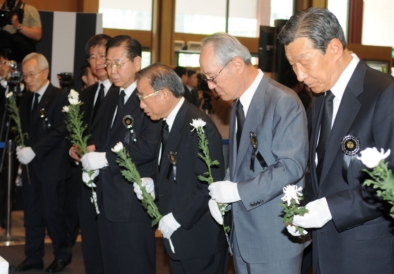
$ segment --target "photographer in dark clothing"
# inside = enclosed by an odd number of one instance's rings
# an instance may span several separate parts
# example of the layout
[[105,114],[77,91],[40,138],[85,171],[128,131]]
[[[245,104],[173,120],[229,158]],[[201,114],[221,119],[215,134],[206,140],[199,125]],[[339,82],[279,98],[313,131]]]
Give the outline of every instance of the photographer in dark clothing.
[[40,16],[36,8],[30,5],[26,4],[19,0],[6,0],[1,7],[0,26],[0,48],[7,48],[11,51],[10,55],[10,59],[20,63],[25,56],[30,53],[35,51],[35,46],[42,36],[42,30]]

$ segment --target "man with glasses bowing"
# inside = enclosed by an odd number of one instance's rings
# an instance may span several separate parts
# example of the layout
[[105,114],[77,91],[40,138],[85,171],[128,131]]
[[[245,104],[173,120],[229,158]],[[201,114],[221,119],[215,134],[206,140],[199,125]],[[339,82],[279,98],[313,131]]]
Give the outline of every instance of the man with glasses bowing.
[[[281,219],[284,208],[280,207],[283,187],[289,184],[303,185],[306,166],[308,145],[306,117],[303,106],[294,91],[274,81],[251,64],[249,51],[235,38],[227,34],[215,34],[203,39],[200,60],[200,66],[210,89],[214,89],[224,100],[234,100],[230,121],[229,147],[230,153],[229,167],[224,180],[215,182],[209,186],[210,194],[213,200],[219,203],[231,204],[233,221],[231,229],[231,239],[234,255],[236,273],[300,273],[303,250],[305,246],[303,239],[290,238]],[[212,216],[218,215],[216,206],[210,206]]]
[[[202,119],[206,124],[203,128],[208,142],[211,159],[219,161],[219,165],[211,168],[213,178],[217,180],[222,179],[224,174],[222,146],[221,137],[215,125],[207,115],[189,102],[183,97],[184,89],[183,83],[176,73],[170,67],[157,63],[142,70],[137,74],[140,105],[146,114],[153,120],[160,121],[162,132],[156,136],[161,142],[161,149],[157,150],[156,166],[158,170],[156,191],[150,195],[158,198],[159,211],[163,216],[158,226],[163,235],[165,248],[170,258],[171,273],[176,274],[214,274],[225,273],[227,268],[227,245],[222,227],[218,225],[209,213],[208,204],[209,199],[207,183],[199,180],[198,176],[204,174],[208,170],[204,161],[197,154],[201,153],[197,133],[191,125],[193,120]],[[136,196],[142,199],[142,193],[138,185],[134,184]],[[146,177],[145,181],[151,181],[145,188],[154,189],[153,181]],[[171,239],[174,247],[174,252],[170,246],[169,239]],[[222,221],[222,215],[217,216]]]
[[81,159],[83,166],[86,170],[95,170],[99,175],[97,186],[97,191],[100,214],[98,216],[98,228],[105,273],[155,273],[155,241],[154,230],[151,226],[151,220],[133,191],[133,185],[122,176],[120,168],[116,162],[117,155],[110,150],[121,141],[128,151],[139,172],[142,177],[153,177],[157,166],[155,161],[159,143],[157,139],[157,124],[151,121],[140,108],[136,87],[135,75],[141,68],[141,58],[142,48],[138,41],[126,35],[121,35],[111,38],[107,43],[106,68],[109,76],[114,85],[120,87],[120,93],[109,93],[106,104],[107,114],[102,118],[103,127],[96,147],[97,151],[85,154]]

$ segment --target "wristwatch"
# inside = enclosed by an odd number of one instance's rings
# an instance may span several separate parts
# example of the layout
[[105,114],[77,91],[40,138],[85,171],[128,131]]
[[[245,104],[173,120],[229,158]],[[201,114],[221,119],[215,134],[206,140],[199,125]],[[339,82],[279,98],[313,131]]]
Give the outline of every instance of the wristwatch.
[[23,25],[21,23],[17,28],[18,31],[21,31],[23,27]]

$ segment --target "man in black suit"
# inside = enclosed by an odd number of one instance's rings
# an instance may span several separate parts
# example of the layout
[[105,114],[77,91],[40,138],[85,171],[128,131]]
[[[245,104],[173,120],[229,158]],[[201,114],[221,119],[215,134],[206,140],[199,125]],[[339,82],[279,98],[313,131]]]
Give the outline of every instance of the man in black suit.
[[47,79],[49,72],[48,62],[42,54],[32,53],[25,57],[22,63],[22,71],[26,86],[29,91],[24,93],[20,100],[20,113],[22,132],[29,134],[25,141],[25,147],[17,147],[17,158],[23,165],[23,172],[22,176],[23,188],[24,224],[26,231],[26,242],[25,249],[26,259],[13,270],[20,271],[43,268],[44,244],[45,230],[46,228],[53,244],[55,259],[51,265],[45,271],[51,273],[62,271],[71,260],[71,250],[66,236],[65,223],[63,212],[65,181],[69,174],[69,165],[67,151],[66,130],[62,108],[68,104],[66,92],[53,86]]
[[132,185],[121,175],[121,169],[116,162],[117,155],[110,150],[119,142],[122,142],[127,149],[141,176],[149,177],[154,176],[156,166],[155,161],[158,146],[157,133],[157,124],[152,122],[139,107],[139,101],[137,95],[135,75],[141,68],[141,58],[142,48],[138,41],[128,36],[122,35],[110,39],[107,44],[106,65],[108,74],[113,83],[120,88],[120,93],[109,93],[106,105],[106,114],[102,120],[103,128],[96,152],[87,153],[81,159],[84,168],[88,170],[99,170],[99,179],[97,183],[97,191],[100,213],[98,217],[98,227],[105,273],[155,273],[155,242],[154,231],[151,226],[151,220],[139,201],[134,194]]
[[[203,175],[207,170],[206,164],[197,154],[201,152],[199,148],[197,133],[190,124],[195,119],[201,119],[206,123],[204,130],[209,143],[210,157],[220,162],[220,166],[212,168],[212,173],[214,180],[221,180],[224,175],[224,171],[221,136],[211,119],[204,113],[183,98],[183,86],[181,81],[170,67],[159,64],[155,64],[138,72],[138,95],[141,107],[152,120],[164,119],[160,123],[165,131],[164,126],[167,126],[167,134],[161,138],[159,134],[155,137],[162,140],[162,146],[156,152],[157,157],[155,163],[160,163],[160,169],[158,176],[157,194],[151,194],[158,197],[159,210],[163,217],[159,223],[159,228],[163,234],[165,247],[170,257],[170,264],[172,273],[225,273],[227,266],[227,245],[222,227],[215,222],[208,210],[208,202],[210,198],[208,194],[208,184],[199,180],[197,175]],[[145,186],[148,190],[153,190],[153,180]],[[138,185],[134,183],[135,191],[142,199]],[[170,237],[176,253],[171,250],[169,243]]]
[[181,79],[183,83],[184,88],[184,92],[183,95],[188,102],[189,100],[189,102],[197,107],[199,107],[200,103],[200,101],[198,97],[197,91],[193,89],[189,89],[187,86],[188,78],[187,69],[184,67],[178,66],[174,68],[174,70],[176,73]]
[[[88,142],[90,151],[95,151],[98,140],[100,136],[103,123],[101,121],[106,112],[105,110],[106,96],[109,92],[119,93],[119,89],[111,84],[105,67],[106,55],[106,46],[108,41],[111,37],[104,34],[99,34],[90,38],[87,43],[85,49],[92,74],[98,79],[98,82],[84,89],[80,94],[80,99],[83,103],[81,110],[84,114],[83,120],[87,127],[85,133],[90,135]],[[101,249],[98,232],[96,211],[90,199],[92,195],[91,188],[86,185],[82,182],[82,170],[79,164],[76,168],[76,177],[79,184],[80,191],[78,199],[78,211],[82,240],[82,248],[86,273],[97,274],[104,273],[101,255]],[[69,153],[75,161],[80,161],[79,157],[74,148],[72,148]]]
[[[309,171],[304,192],[309,212],[303,216],[295,215],[293,223],[304,228],[312,228],[313,273],[394,273],[394,236],[392,228],[393,222],[388,216],[387,204],[377,197],[374,190],[362,186],[368,175],[361,169],[366,168],[357,157],[361,151],[368,147],[394,151],[393,129],[394,125],[394,81],[393,77],[370,68],[354,54],[350,53],[346,48],[346,41],[341,27],[336,17],[328,9],[312,8],[299,12],[291,17],[279,35],[279,39],[285,46],[286,55],[298,78],[312,89],[317,94],[310,112],[309,122],[310,128]],[[389,168],[393,168],[393,153],[387,159]],[[297,235],[292,227],[287,228],[292,234]]]

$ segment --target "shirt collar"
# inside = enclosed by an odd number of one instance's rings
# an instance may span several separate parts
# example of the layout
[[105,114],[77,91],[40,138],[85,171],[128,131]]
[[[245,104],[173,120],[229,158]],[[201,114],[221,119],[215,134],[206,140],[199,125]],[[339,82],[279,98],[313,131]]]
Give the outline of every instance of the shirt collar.
[[104,80],[106,81],[100,81],[99,79],[98,84],[98,91],[100,88],[101,84],[105,85],[104,86],[104,95],[106,95],[110,88],[112,84],[111,83],[109,79]]
[[182,96],[181,98],[177,104],[174,108],[170,113],[167,118],[162,119],[167,123],[169,128],[169,132],[170,132],[173,124],[178,112],[185,100],[184,96],[183,98]]
[[352,60],[348,65],[345,70],[344,70],[335,84],[331,89],[331,91],[335,96],[336,99],[337,97],[340,101],[342,99],[344,92],[349,81],[356,67],[360,60],[356,55],[357,54],[351,54],[353,58],[352,59]]
[[120,88],[120,89],[119,93],[122,90],[124,90],[125,94],[124,102],[126,103],[128,99],[132,94],[136,88],[137,86],[136,81],[134,82],[129,86],[125,89],[124,88]]
[[40,89],[36,92],[34,92],[40,95],[39,97],[39,101],[41,99],[43,94],[44,94],[46,90],[49,85],[49,81],[47,81],[45,85]]
[[263,77],[263,73],[259,68],[258,73],[255,79],[249,88],[240,96],[239,100],[241,101],[243,108],[245,116],[246,118],[247,112],[249,107],[255,92],[256,92],[257,88],[261,81]]

